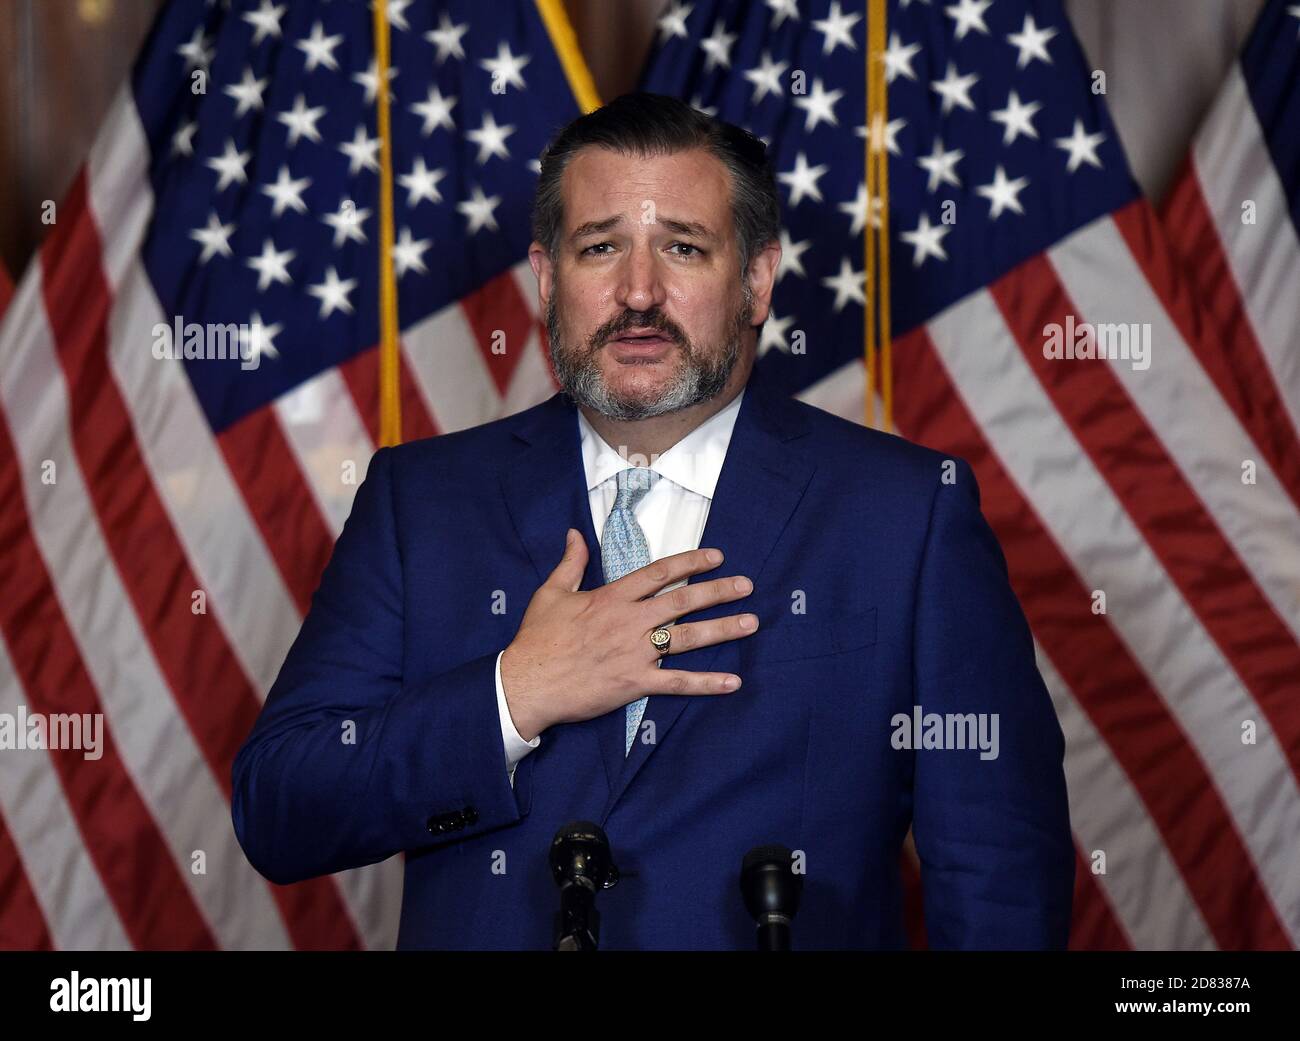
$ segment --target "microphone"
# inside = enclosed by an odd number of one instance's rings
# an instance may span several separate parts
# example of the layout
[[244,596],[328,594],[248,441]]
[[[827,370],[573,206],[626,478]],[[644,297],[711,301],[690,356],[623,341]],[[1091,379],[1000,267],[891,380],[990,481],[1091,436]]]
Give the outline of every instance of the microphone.
[[744,856],[740,874],[740,888],[747,910],[757,923],[757,949],[761,951],[791,951],[791,925],[798,908],[803,885],[802,875],[795,874],[792,866],[793,852],[783,845],[764,845],[752,849]]
[[619,872],[613,861],[607,836],[598,825],[587,821],[576,821],[563,825],[554,836],[549,853],[550,868],[561,895],[561,907],[556,916],[553,940],[553,950],[597,950],[599,941],[599,915],[594,906],[595,895],[598,890],[611,888],[619,881]]

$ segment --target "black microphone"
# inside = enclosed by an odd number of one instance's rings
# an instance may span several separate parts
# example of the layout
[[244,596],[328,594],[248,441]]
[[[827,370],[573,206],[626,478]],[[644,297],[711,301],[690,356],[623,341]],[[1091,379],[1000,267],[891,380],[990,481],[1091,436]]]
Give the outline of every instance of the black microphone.
[[740,888],[747,910],[757,923],[757,949],[763,951],[791,951],[792,920],[798,909],[804,878],[793,871],[793,852],[783,845],[764,845],[752,849],[744,856],[740,874]]
[[619,872],[613,861],[607,836],[598,825],[587,821],[576,821],[563,825],[557,832],[550,847],[549,860],[552,874],[561,894],[561,908],[556,917],[553,944],[555,950],[597,950],[599,941],[599,915],[594,906],[594,897],[598,890],[611,888],[619,881]]

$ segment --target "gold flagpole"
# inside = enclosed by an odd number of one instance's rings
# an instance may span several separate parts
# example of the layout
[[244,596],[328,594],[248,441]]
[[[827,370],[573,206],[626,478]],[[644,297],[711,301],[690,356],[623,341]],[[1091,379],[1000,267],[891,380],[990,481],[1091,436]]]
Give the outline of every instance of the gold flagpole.
[[389,102],[388,72],[390,59],[390,39],[386,0],[374,0],[374,29],[377,76],[377,120],[380,145],[380,300],[379,393],[379,446],[391,446],[401,443],[402,437],[400,394],[399,330],[396,282],[392,254],[395,236],[394,222],[392,137]]
[[[865,286],[864,329],[866,378],[864,400],[866,425],[874,426],[878,350],[880,355],[879,378],[883,408],[882,429],[892,431],[892,349],[889,252],[888,153],[885,146],[888,117],[887,90],[883,57],[886,37],[886,0],[868,0],[866,92],[866,125],[865,160],[867,206],[864,234],[864,266]],[[879,227],[874,217],[879,210]]]

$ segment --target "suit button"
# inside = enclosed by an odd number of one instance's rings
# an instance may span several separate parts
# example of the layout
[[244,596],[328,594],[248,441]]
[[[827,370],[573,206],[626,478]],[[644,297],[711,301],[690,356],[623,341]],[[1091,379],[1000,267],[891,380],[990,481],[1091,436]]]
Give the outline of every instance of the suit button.
[[455,812],[431,817],[426,822],[427,829],[433,833],[444,833],[458,829],[464,826],[460,813]]
[[478,819],[476,808],[471,805],[466,807],[462,812],[462,816],[466,824],[471,825],[475,824]]

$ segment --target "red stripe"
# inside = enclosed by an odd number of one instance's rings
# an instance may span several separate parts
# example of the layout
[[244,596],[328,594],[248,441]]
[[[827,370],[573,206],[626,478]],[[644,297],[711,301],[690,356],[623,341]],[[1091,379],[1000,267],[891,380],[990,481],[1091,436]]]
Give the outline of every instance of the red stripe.
[[[339,371],[353,399],[357,412],[362,419],[373,444],[379,445],[379,367],[378,346],[361,352],[339,366]],[[403,442],[436,436],[439,432],[415,384],[414,377],[408,366],[404,352],[399,352],[399,394],[401,413]]]
[[1212,780],[1184,733],[1106,618],[1091,613],[1091,594],[992,451],[953,385],[923,327],[899,340],[894,354],[897,422],[905,436],[961,457],[973,466],[982,490],[983,509],[1004,550],[1015,589],[1034,634],[1134,784],[1220,947],[1232,949],[1289,949],[1289,941],[1269,897],[1257,878],[1250,856]]
[[6,270],[0,266],[0,317],[3,317],[13,293],[13,284]]
[[0,950],[54,950],[53,939],[16,847],[2,817],[0,817]]
[[1114,220],[1146,273],[1153,289],[1208,376],[1259,449],[1294,502],[1300,505],[1300,438],[1285,407],[1245,309],[1242,296],[1192,167],[1187,164],[1164,206],[1159,223],[1147,202],[1135,203],[1114,214]]
[[[258,716],[261,704],[213,615],[190,612],[191,593],[201,587],[176,536],[136,442],[129,413],[108,364],[107,326],[112,296],[100,267],[101,245],[87,206],[87,189],[84,171],[76,180],[64,205],[64,217],[41,252],[46,309],[68,388],[73,444],[109,549],[163,674],[223,792],[230,799],[233,757]],[[295,945],[304,948],[359,947],[360,942],[336,886],[328,879],[272,889]]]
[[512,271],[508,269],[460,301],[460,306],[472,330],[483,359],[495,383],[498,393],[503,399],[507,396],[513,374],[521,359],[533,329],[535,319],[520,289]]
[[1116,951],[1132,950],[1132,944],[1114,912],[1109,900],[1092,871],[1090,863],[1076,845],[1075,883],[1069,950]]
[[332,550],[333,538],[300,469],[272,405],[267,405],[249,414],[217,436],[217,441],[252,517],[301,614],[305,614]]
[[1068,315],[1081,320],[1052,266],[1041,255],[1021,265],[989,288],[1007,325],[1055,407],[1139,529],[1169,576],[1262,710],[1296,776],[1300,781],[1300,700],[1296,696],[1300,675],[1300,647],[1278,614],[1260,592],[1251,575],[1107,363],[1090,360],[1069,361],[1044,359],[1042,330],[1050,323],[1063,328]]
[[[216,941],[186,885],[175,860],[122,762],[111,728],[104,725],[102,758],[88,761],[78,749],[49,750],[86,849],[131,942],[138,949],[215,949]],[[7,423],[0,417],[0,540],[8,565],[0,591],[0,625],[31,712],[103,714],[103,708],[63,614],[30,527],[15,453]]]

